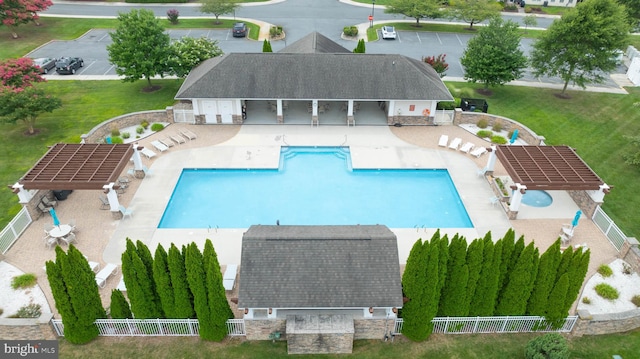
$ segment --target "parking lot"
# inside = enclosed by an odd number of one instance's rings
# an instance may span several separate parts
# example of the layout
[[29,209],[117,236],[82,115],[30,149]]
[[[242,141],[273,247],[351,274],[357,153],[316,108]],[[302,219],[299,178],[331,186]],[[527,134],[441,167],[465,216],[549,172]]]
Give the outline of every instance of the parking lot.
[[[418,59],[428,56],[447,54],[446,60],[450,66],[447,72],[447,78],[462,78],[465,74],[459,60],[463,54],[467,43],[473,35],[451,33],[431,32],[398,31],[396,40],[380,40],[366,43],[366,53],[375,54],[384,54],[395,53]],[[34,58],[41,57],[59,58],[63,56],[81,57],[84,61],[84,67],[78,71],[76,75],[105,76],[115,76],[116,72],[113,65],[109,62],[106,48],[111,42],[108,29],[95,29],[89,31],[79,38],[71,41],[51,41],[25,56]],[[218,41],[218,45],[225,53],[238,52],[262,52],[262,42],[250,40],[246,38],[234,38],[230,29],[185,29],[167,31],[173,42],[185,36],[197,38],[204,37]],[[353,50],[358,43],[341,38],[339,32],[330,34],[323,34],[347,49]],[[278,51],[306,34],[295,34],[282,40],[273,42],[272,46],[274,53]],[[520,80],[525,81],[561,84],[560,78],[546,78],[536,79],[528,69]],[[526,55],[530,51],[533,39],[522,39],[521,46]],[[607,77],[606,82],[600,86],[613,87],[619,87],[614,81]],[[53,79],[57,77],[75,75],[62,75],[52,72],[44,76]],[[622,65],[616,72],[623,73],[627,71]]]

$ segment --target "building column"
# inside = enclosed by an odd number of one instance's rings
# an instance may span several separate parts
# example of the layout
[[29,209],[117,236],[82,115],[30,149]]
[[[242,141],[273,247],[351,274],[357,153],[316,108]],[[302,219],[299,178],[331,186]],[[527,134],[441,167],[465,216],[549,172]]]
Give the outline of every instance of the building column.
[[491,145],[490,147],[488,160],[485,169],[485,173],[488,175],[493,175],[493,173],[495,168],[495,164],[497,159],[497,153],[496,155],[497,150],[497,146],[495,145]]
[[30,192],[27,190],[25,190],[23,185],[17,182],[12,186],[11,187],[13,191],[13,192],[17,194],[19,198],[19,203],[23,204],[27,204],[31,200],[32,196]]
[[276,100],[277,104],[277,122],[280,124],[284,123],[283,114],[283,103],[282,99],[278,99]]
[[139,151],[143,149],[143,146],[139,146],[137,142],[133,144],[133,148],[134,152],[132,156],[134,167],[133,166],[134,173],[134,177],[139,178],[144,178],[145,174],[143,170],[143,165],[141,156]]
[[516,183],[515,186],[512,198],[509,206],[509,210],[517,213],[522,200],[522,198],[527,188],[525,185],[521,185],[520,183]]
[[103,186],[103,189],[107,196],[108,202],[109,200],[110,210],[115,218],[116,217],[120,218],[121,214],[120,215],[119,208],[120,206],[116,190],[114,189],[115,183],[112,182],[108,184]]

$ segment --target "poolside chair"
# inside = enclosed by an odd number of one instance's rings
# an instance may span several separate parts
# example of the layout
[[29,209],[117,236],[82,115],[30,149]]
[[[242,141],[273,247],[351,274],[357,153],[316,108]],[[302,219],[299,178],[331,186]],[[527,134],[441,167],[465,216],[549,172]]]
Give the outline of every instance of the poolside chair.
[[155,140],[157,141],[152,141],[151,143],[158,151],[163,152],[168,150],[170,148],[159,141]]
[[151,176],[149,175],[153,174],[152,169],[151,171],[148,167],[144,166],[143,165],[142,169],[146,177],[147,176]]
[[48,207],[56,207],[58,202],[54,200],[50,200],[49,198],[45,196],[44,198],[43,196],[41,200],[44,205]]
[[477,171],[477,173],[478,177],[482,177],[485,176],[487,171],[488,171],[486,167],[484,168],[483,168]]
[[66,236],[61,238],[61,241],[68,245],[72,243],[76,243],[76,235],[72,232]]
[[451,142],[448,147],[449,147],[449,149],[457,150],[460,145],[461,145],[463,139],[455,137]]
[[465,144],[460,147],[459,151],[466,153],[469,153],[475,146],[474,144],[470,142],[466,142]]
[[71,232],[76,233],[78,232],[75,219],[71,219],[68,224],[71,228]]
[[50,213],[49,209],[53,207],[49,207],[45,206],[41,201],[37,206],[38,209],[43,213]]
[[179,133],[190,140],[194,140],[197,138],[196,134],[186,129],[183,129],[179,130]]
[[128,209],[121,205],[119,207],[119,211],[122,213],[123,217],[123,219],[127,217],[128,215],[131,219],[132,218],[133,210],[130,208],[128,208]]
[[48,249],[52,249],[54,247],[58,244],[57,239],[58,238],[47,236],[49,237],[45,238],[45,245]]
[[122,292],[126,292],[127,290],[124,280],[123,276],[121,276],[120,280],[116,288],[118,290]]
[[175,145],[176,144],[167,137],[157,140],[164,145],[168,147],[171,147]]
[[172,139],[171,140],[178,144],[182,144],[187,142],[186,141],[182,136],[174,134],[168,136]]
[[448,135],[441,135],[438,144],[438,146],[443,147],[447,147],[448,141]]
[[570,224],[563,224],[561,230],[561,235],[563,235],[563,234],[569,237],[570,238],[572,238],[574,234],[574,231],[575,227]]
[[140,152],[141,154],[150,159],[156,156],[156,153],[149,149],[148,150],[145,146]]
[[107,279],[117,271],[117,265],[111,263],[107,263],[104,268],[97,273],[95,277],[96,283],[100,288],[104,288],[106,284]]
[[105,210],[110,208],[110,205],[108,200],[107,197],[101,195],[100,197],[99,195],[99,199],[101,203],[101,205],[100,209]]
[[489,199],[489,200],[492,205],[495,206],[500,202],[500,198],[498,196],[494,196]]
[[470,152],[471,155],[477,158],[486,153],[487,153],[487,149],[484,147],[478,147],[476,148]]

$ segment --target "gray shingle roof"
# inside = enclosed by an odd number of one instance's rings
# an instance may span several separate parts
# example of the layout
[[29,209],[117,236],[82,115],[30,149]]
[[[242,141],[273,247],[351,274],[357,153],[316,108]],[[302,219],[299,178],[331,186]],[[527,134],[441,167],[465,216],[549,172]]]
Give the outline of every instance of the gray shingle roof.
[[321,34],[317,32],[313,32],[280,50],[279,53],[352,53],[352,52]]
[[454,99],[434,69],[422,61],[395,54],[312,53],[231,53],[207,60],[191,71],[176,95],[176,99],[214,98],[241,99],[342,100],[369,100],[374,101],[397,100],[425,100],[450,101]]
[[250,227],[243,236],[239,283],[238,308],[305,308],[378,307],[402,307],[402,294],[396,236],[385,226],[377,225],[329,226],[267,226],[259,225]]

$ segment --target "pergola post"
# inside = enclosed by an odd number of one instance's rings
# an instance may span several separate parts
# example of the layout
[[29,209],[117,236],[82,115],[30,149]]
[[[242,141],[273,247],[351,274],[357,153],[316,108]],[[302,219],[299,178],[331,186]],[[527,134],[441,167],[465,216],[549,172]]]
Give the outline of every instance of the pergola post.
[[509,210],[513,212],[517,212],[521,203],[522,199],[523,196],[526,191],[527,187],[526,186],[519,183],[515,183],[515,190],[511,199],[510,205],[509,206]]
[[591,197],[593,201],[603,203],[605,194],[608,194],[610,190],[610,186],[609,186],[605,183],[601,185],[600,185],[598,190],[594,191],[589,191]]
[[497,158],[497,148],[495,145],[491,145],[493,146],[490,146],[489,155],[486,167],[485,168],[486,172],[484,172],[488,175],[492,175],[494,171]]
[[139,145],[137,142],[133,145],[133,155],[132,157],[134,165],[134,176],[137,178],[144,178],[143,164],[142,161],[141,156],[139,151],[144,147]]
[[12,186],[13,192],[17,194],[19,198],[19,203],[23,204],[27,204],[31,200],[32,196],[29,191],[25,190],[23,185],[17,182]]
[[109,200],[110,210],[115,217],[119,212],[119,206],[120,206],[116,190],[113,188],[115,184],[113,182],[103,186],[103,188],[107,196],[108,202]]

